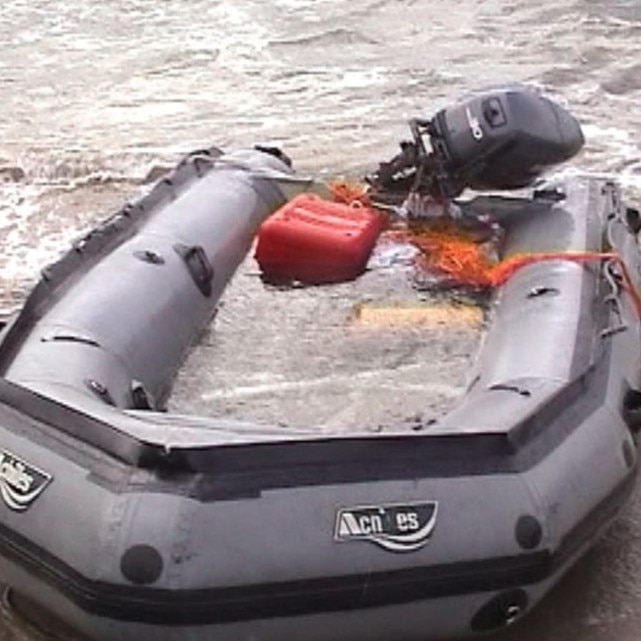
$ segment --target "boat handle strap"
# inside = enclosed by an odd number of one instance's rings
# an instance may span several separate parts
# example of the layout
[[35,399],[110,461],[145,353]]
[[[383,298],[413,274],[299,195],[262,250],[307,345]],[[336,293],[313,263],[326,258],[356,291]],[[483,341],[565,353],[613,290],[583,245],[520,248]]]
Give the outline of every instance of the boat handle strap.
[[202,246],[197,245],[191,246],[176,244],[173,248],[183,260],[193,280],[201,292],[206,298],[212,295],[212,283],[214,276],[214,270]]

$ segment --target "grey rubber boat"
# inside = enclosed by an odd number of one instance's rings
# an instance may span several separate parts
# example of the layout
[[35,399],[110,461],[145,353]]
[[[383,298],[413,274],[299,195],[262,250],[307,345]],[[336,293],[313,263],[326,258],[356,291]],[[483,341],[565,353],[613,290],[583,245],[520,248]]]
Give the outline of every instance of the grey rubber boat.
[[465,213],[491,215],[504,229],[503,254],[542,252],[608,252],[594,261],[541,260],[520,268],[499,289],[471,385],[455,409],[424,432],[331,434],[161,413],[180,359],[215,313],[217,300],[250,247],[259,224],[301,186],[287,165],[269,152],[229,154],[201,153],[191,156],[141,200],[121,210],[46,271],[19,314],[4,330],[0,347],[0,575],[20,602],[32,604],[85,636],[105,641],[172,640],[262,641],[413,640],[453,637],[499,629],[526,614],[615,518],[632,489],[637,469],[636,431],[641,420],[639,314],[631,288],[640,286],[635,212],[622,205],[617,185],[598,179],[569,178],[520,197],[480,196],[464,205]]

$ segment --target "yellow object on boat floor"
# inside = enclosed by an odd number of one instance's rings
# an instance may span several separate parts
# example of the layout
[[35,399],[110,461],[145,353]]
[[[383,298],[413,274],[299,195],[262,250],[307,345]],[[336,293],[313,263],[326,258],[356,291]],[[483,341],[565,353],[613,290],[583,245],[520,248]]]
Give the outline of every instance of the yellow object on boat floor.
[[484,316],[482,308],[476,305],[447,302],[425,302],[409,301],[390,304],[382,303],[361,303],[354,307],[354,322],[370,326],[377,325],[381,326],[400,325],[433,326],[438,325],[461,325],[478,327],[483,324]]

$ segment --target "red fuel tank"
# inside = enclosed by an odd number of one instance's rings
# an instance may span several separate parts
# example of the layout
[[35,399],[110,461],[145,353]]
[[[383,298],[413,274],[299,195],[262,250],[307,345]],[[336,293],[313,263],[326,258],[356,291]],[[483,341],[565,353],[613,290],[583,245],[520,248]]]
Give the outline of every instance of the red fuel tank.
[[259,230],[255,256],[264,275],[268,280],[283,281],[299,281],[312,284],[337,282],[355,279],[364,270],[370,254],[384,223],[384,215],[373,210],[326,201],[312,194],[301,194],[286,204],[262,224]]

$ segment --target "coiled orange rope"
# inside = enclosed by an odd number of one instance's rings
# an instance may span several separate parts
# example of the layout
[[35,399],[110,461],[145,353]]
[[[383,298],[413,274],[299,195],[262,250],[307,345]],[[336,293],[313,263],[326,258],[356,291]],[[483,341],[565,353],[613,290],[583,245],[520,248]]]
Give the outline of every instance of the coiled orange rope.
[[567,260],[580,263],[600,262],[607,260],[613,261],[620,269],[623,289],[627,292],[638,315],[641,320],[641,295],[636,287],[622,258],[616,252],[557,252],[522,254],[512,256],[499,262],[492,258],[484,247],[468,235],[455,229],[452,225],[442,224],[435,228],[423,229],[413,233],[407,230],[389,232],[393,238],[410,242],[421,251],[417,262],[423,269],[440,274],[457,283],[474,287],[491,288],[504,284],[518,269],[537,262],[553,260]]
[[371,200],[368,194],[368,186],[364,184],[337,179],[327,183],[329,189],[335,202],[356,206],[361,206],[371,208],[372,204]]
[[492,285],[489,275],[495,263],[480,244],[460,232],[456,233],[446,226],[422,231],[415,235],[407,236],[406,232],[400,232],[400,236],[408,240],[421,251],[418,262],[423,269],[441,274],[455,282],[476,287],[487,287]]

